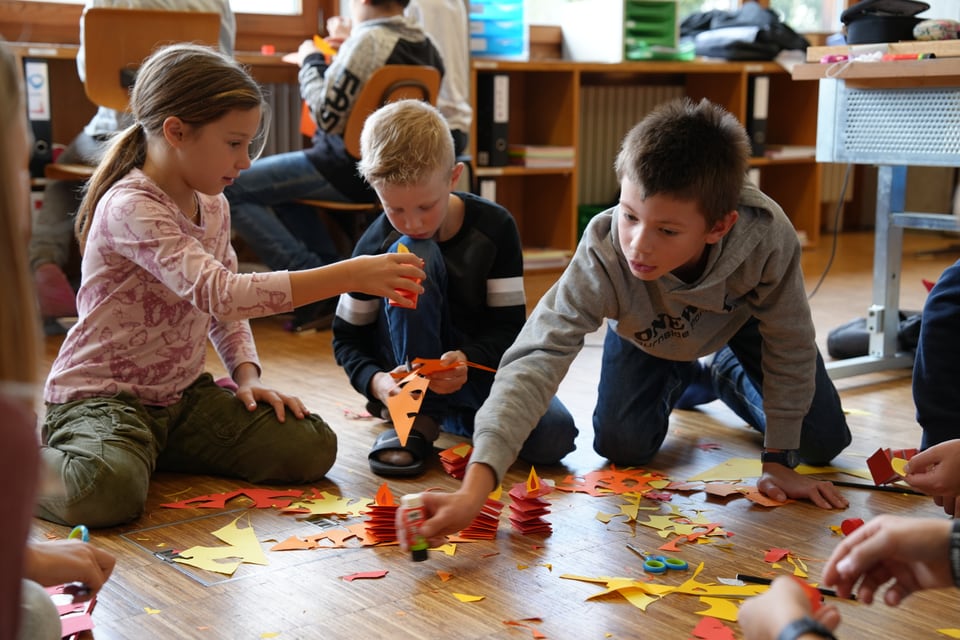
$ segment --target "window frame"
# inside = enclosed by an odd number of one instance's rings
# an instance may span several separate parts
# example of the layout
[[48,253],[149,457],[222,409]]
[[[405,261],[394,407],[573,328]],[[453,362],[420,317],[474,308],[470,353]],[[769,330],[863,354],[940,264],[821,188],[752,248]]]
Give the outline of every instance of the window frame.
[[[8,41],[65,44],[79,44],[79,31],[78,27],[83,5],[72,3],[20,0],[4,0],[0,5],[0,35]],[[301,0],[302,10],[300,14],[286,16],[240,13],[236,14],[237,26],[236,52],[259,52],[262,45],[271,44],[279,52],[296,50],[302,41],[316,33],[325,18],[339,13],[339,0]]]

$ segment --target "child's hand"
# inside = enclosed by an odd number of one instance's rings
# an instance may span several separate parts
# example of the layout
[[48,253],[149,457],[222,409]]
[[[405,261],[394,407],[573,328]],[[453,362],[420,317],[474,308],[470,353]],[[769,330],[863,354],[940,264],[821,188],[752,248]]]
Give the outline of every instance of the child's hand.
[[442,365],[454,367],[448,370],[440,371],[428,376],[430,381],[429,389],[439,394],[450,394],[460,390],[467,381],[468,369],[466,365],[467,357],[462,351],[457,350],[444,353],[441,357]]
[[859,527],[837,546],[826,563],[823,573],[823,583],[836,587],[838,595],[845,598],[856,588],[858,600],[870,605],[879,588],[891,582],[882,599],[889,606],[896,606],[911,593],[922,590],[949,587],[953,585],[949,556],[949,548],[952,524],[949,520],[937,518],[910,518],[882,515]]
[[352,22],[349,17],[333,16],[326,21],[326,27],[328,34],[325,39],[332,47],[339,48],[347,37],[348,38],[352,30]]
[[260,380],[258,368],[251,363],[243,363],[235,369],[233,377],[238,386],[235,394],[249,411],[255,411],[259,401],[264,402],[272,406],[279,421],[285,422],[285,406],[289,408],[298,419],[303,419],[309,412],[303,403],[298,397],[282,393],[264,386]]
[[932,496],[937,505],[941,506],[948,515],[955,516],[960,506],[960,438],[937,444],[924,451],[917,454],[907,463],[905,479],[911,486]]
[[798,473],[794,470],[776,463],[765,463],[763,467],[763,473],[757,484],[758,490],[765,495],[777,501],[782,501],[789,497],[795,499],[808,499],[820,508],[827,509],[837,508],[844,509],[849,506],[847,501],[831,482],[813,479]]
[[88,599],[97,593],[110,576],[115,564],[114,556],[92,544],[76,540],[52,540],[54,541],[30,542],[27,547],[25,557],[25,576],[43,586],[52,586],[69,582],[81,582],[89,591],[88,596],[76,596],[76,600]]
[[423,261],[413,253],[383,253],[385,254],[357,256],[348,260],[350,284],[347,290],[362,292],[389,299],[401,307],[414,308],[416,303],[402,296],[401,290],[408,291],[419,296],[425,289],[417,282],[426,279],[426,274],[422,269]]
[[320,52],[311,38],[306,40],[302,41],[295,55],[294,61],[300,66],[302,66],[305,59],[308,55]]
[[[441,546],[445,541],[445,536],[456,533],[465,528],[478,516],[486,496],[482,495],[479,505],[475,505],[473,500],[461,490],[454,493],[428,491],[422,494],[426,520],[421,523],[420,530],[427,539],[430,547]],[[405,523],[399,509],[395,521],[401,548],[406,551],[406,536],[404,532]]]
[[[396,379],[388,372],[378,372],[371,377],[370,388],[373,396],[377,398],[384,406],[387,406],[387,401],[390,397],[399,393],[400,389]],[[394,369],[393,373],[401,373],[405,375],[408,373],[405,365],[400,365]]]
[[774,579],[769,590],[760,595],[748,599],[740,608],[738,619],[746,640],[774,640],[787,624],[806,615],[811,615],[833,632],[840,623],[840,611],[833,605],[822,606],[815,614],[811,612],[811,606],[808,598],[802,587],[791,577],[781,576]]

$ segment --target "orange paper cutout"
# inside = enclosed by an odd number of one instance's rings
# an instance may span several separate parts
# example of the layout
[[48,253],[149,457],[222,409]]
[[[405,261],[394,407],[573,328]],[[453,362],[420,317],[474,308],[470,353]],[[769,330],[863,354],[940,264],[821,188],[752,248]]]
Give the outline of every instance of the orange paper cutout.
[[[428,376],[440,372],[452,370],[460,366],[464,366],[480,369],[486,371],[495,373],[496,369],[468,361],[464,363],[458,362],[448,365],[443,364],[440,359],[418,358],[412,360],[410,364],[413,372],[423,376]],[[409,373],[401,371],[399,372],[391,372],[391,376],[397,379],[404,379]]]
[[419,375],[412,374],[406,378],[407,382],[401,387],[400,392],[388,398],[387,403],[388,409],[401,446],[405,447],[415,419],[419,411],[430,380]]

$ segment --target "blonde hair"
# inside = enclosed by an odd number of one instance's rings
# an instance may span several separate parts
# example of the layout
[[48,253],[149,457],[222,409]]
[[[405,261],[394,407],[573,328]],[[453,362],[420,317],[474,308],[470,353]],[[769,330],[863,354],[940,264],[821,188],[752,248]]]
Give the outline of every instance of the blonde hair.
[[361,135],[361,159],[358,163],[358,172],[373,187],[384,184],[401,185],[416,184],[439,170],[448,170],[447,178],[451,175],[455,164],[455,157],[453,139],[447,122],[435,107],[421,100],[407,99],[387,104],[370,115],[365,122]]
[[25,399],[32,405],[32,387],[39,382],[40,343],[39,318],[33,280],[28,263],[26,240],[24,233],[24,222],[28,215],[28,203],[14,196],[22,191],[10,187],[20,178],[27,163],[27,157],[12,157],[10,150],[15,126],[25,126],[26,113],[20,76],[14,56],[0,39],[0,180],[4,186],[0,191],[0,269],[4,281],[4,300],[0,308],[0,382],[6,395],[20,395],[18,388],[28,389],[29,397]]
[[697,103],[686,97],[659,105],[626,135],[614,165],[618,179],[627,178],[642,191],[645,198],[660,194],[696,202],[710,227],[737,207],[750,156],[749,140],[741,123],[723,108],[704,99]]
[[110,187],[134,168],[142,168],[146,159],[147,138],[162,136],[163,122],[173,115],[192,127],[201,127],[217,120],[233,110],[247,110],[263,106],[263,97],[260,87],[240,65],[231,58],[211,48],[193,44],[175,44],[156,50],[140,67],[131,93],[130,108],[135,123],[114,138],[105,156],[89,181],[76,218],[75,231],[82,251],[85,245],[97,204]]

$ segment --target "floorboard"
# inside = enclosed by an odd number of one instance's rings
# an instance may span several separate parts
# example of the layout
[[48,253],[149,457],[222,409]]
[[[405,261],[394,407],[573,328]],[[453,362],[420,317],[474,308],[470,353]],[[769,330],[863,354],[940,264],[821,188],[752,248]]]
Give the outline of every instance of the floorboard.
[[[240,488],[244,484],[221,478],[158,474],[151,488],[146,515],[127,526],[93,532],[93,541],[118,555],[118,569],[101,594],[94,615],[96,640],[159,638],[233,639],[238,638],[535,638],[531,629],[504,624],[527,619],[546,638],[688,638],[707,607],[695,596],[670,594],[642,611],[619,595],[602,595],[603,585],[562,578],[566,575],[645,578],[639,559],[626,546],[627,542],[649,551],[666,542],[655,529],[617,517],[604,524],[597,514],[619,514],[627,498],[556,492],[549,495],[552,536],[520,536],[502,517],[497,540],[458,544],[452,556],[433,550],[427,562],[415,563],[395,546],[363,547],[349,540],[346,548],[266,552],[267,566],[242,564],[232,577],[200,570],[185,571],[155,554],[192,545],[221,546],[211,532],[239,518],[240,526],[253,526],[264,550],[289,535],[314,535],[324,528],[271,509],[251,509],[246,499],[231,500],[223,510],[162,508],[163,503]],[[826,557],[838,540],[830,528],[845,518],[895,513],[944,517],[928,498],[905,494],[845,489],[851,507],[843,512],[822,511],[802,502],[772,509],[755,506],[743,497],[716,499],[701,492],[677,493],[665,505],[643,498],[638,521],[674,508],[691,517],[701,516],[733,535],[681,547],[680,556],[695,566],[703,562],[702,582],[744,573],[766,576],[793,571],[792,564],[774,568],[762,558],[771,547],[787,548],[806,564],[811,582],[818,580]],[[380,421],[359,416],[364,403],[332,360],[329,331],[302,335],[285,333],[278,318],[253,322],[268,383],[297,394],[331,423],[341,439],[338,461],[325,481],[306,486],[352,499],[372,499],[383,480],[369,473],[367,450],[382,427]],[[914,421],[909,370],[881,372],[837,381],[855,440],[838,462],[863,467],[865,457],[880,447],[916,447],[920,432]],[[696,411],[675,411],[666,445],[648,468],[680,481],[733,457],[757,457],[761,439],[724,407],[714,402]],[[937,628],[960,628],[960,595],[948,590],[915,596],[899,609],[842,601],[842,638],[938,638]],[[828,275],[811,304],[822,350],[829,330],[866,312],[872,278],[872,235],[842,234]],[[541,478],[558,481],[605,467],[605,461],[591,451],[590,417],[596,393],[602,334],[591,335],[558,392],[581,428],[578,449],[557,466],[536,469]],[[925,295],[920,278],[933,279],[960,254],[920,255],[950,245],[953,239],[938,234],[907,232],[901,293],[903,309],[921,309]],[[387,483],[394,496],[430,488],[452,489],[458,484],[435,461],[424,477]],[[819,249],[804,251],[804,269],[810,290],[830,260],[830,238],[825,237]],[[39,538],[65,536],[68,529],[37,520],[34,535]],[[378,569],[389,571],[382,579],[346,581],[341,576]],[[520,462],[512,467],[504,486],[526,480],[529,468]],[[666,584],[680,584],[691,572],[656,579]],[[60,339],[47,338],[46,359],[54,357]],[[483,596],[478,602],[461,603],[453,593]],[[211,351],[211,371],[223,373]],[[356,515],[342,524],[364,521]],[[453,576],[443,582],[438,571]],[[454,444],[446,435],[440,445]]]

